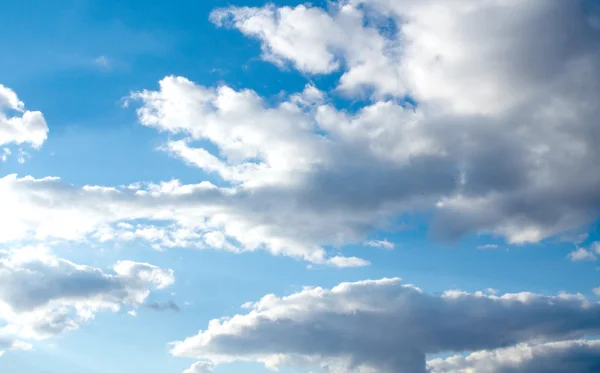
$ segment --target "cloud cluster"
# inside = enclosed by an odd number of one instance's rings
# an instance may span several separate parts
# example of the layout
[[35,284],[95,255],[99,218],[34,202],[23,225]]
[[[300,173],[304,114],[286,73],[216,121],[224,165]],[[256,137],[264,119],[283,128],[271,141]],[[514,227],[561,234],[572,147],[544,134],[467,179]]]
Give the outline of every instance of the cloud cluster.
[[[19,145],[27,143],[35,148],[39,148],[45,141],[47,137],[48,129],[46,122],[41,112],[25,110],[25,106],[23,102],[19,100],[15,92],[8,88],[0,84],[0,145],[15,144]],[[2,161],[11,153],[3,150]]]
[[429,373],[468,373],[472,372],[483,373],[569,373],[573,372],[584,373],[591,373],[600,371],[600,341],[592,341],[578,340],[531,345],[523,344],[513,347],[497,350],[475,352],[465,357],[457,356],[444,359],[438,359],[428,362]]
[[426,373],[426,355],[451,351],[469,351],[499,348],[523,342],[580,337],[600,332],[600,304],[591,302],[581,295],[544,296],[530,293],[507,294],[500,296],[478,292],[473,294],[457,291],[448,291],[440,295],[430,295],[411,285],[402,285],[398,279],[343,283],[331,289],[307,288],[300,292],[281,298],[269,294],[253,305],[248,313],[211,321],[206,329],[184,340],[172,343],[172,355],[192,357],[218,364],[241,360],[260,362],[271,368],[286,366],[319,367],[334,372],[379,372]]
[[[373,206],[381,199],[404,206],[421,193],[435,201],[428,207],[438,210],[433,230],[439,237],[454,238],[475,230],[504,235],[512,243],[533,242],[593,220],[600,211],[599,177],[597,143],[600,133],[595,123],[600,97],[596,88],[600,82],[600,30],[597,26],[595,10],[585,6],[585,1],[550,3],[546,1],[520,2],[422,1],[353,0],[334,3],[328,10],[311,6],[247,8],[231,7],[214,11],[211,18],[216,25],[237,28],[246,35],[260,39],[265,59],[281,64],[286,61],[305,73],[328,73],[337,69],[344,70],[338,87],[350,95],[363,94],[365,87],[371,90],[376,101],[352,115],[324,106],[317,108],[316,126],[347,151],[337,160],[353,160],[316,167],[315,174],[328,168],[327,185],[317,184],[318,192],[326,196],[326,187],[339,186],[345,169],[351,169],[357,177],[345,179],[357,186],[348,197],[342,187],[339,198],[352,205],[365,178]],[[386,96],[400,98],[407,95],[418,104],[415,112],[404,111]],[[368,160],[374,166],[369,173],[360,168],[362,152],[375,153],[376,159]],[[456,170],[453,176],[444,174],[442,170]],[[386,165],[376,158],[382,157],[391,163]]]
[[[53,178],[37,179],[6,176],[1,181],[0,241],[46,239],[113,241],[144,241],[159,249],[174,247],[210,248],[235,252],[263,250],[320,264],[347,267],[367,265],[367,260],[333,255],[324,248],[362,242],[372,230],[394,228],[395,217],[409,211],[431,215],[431,233],[439,239],[454,240],[473,232],[503,236],[511,243],[535,242],[592,221],[600,215],[599,128],[595,122],[600,113],[600,33],[592,12],[580,1],[553,3],[545,1],[522,2],[420,1],[353,0],[334,3],[327,10],[313,6],[245,8],[234,7],[215,10],[210,18],[216,25],[235,28],[261,42],[264,58],[279,65],[289,64],[305,73],[324,74],[343,70],[338,88],[353,98],[366,98],[356,110],[338,109],[329,94],[310,84],[301,92],[272,98],[262,97],[253,90],[200,86],[180,76],[161,79],[158,89],[135,92],[130,98],[138,102],[139,123],[170,134],[163,149],[172,156],[215,176],[218,182],[184,185],[176,181],[118,187],[92,186],[77,187]],[[16,95],[3,99],[18,108]]]
[[47,249],[38,247],[29,247],[0,254],[0,321],[2,322],[1,333],[29,339],[45,339],[79,327],[80,323],[91,320],[98,311],[110,311],[115,312],[125,306],[136,307],[144,303],[151,290],[167,287],[174,282],[173,272],[145,263],[126,261],[120,261],[113,266],[114,274],[104,273],[101,269],[77,264],[54,256]]

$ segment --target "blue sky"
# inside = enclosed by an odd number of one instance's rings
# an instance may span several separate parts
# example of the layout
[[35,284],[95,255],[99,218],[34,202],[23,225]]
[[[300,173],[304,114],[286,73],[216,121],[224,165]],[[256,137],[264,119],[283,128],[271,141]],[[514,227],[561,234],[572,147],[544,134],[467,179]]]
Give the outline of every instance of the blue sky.
[[[264,372],[274,360],[283,372],[333,371],[424,373],[425,363],[406,351],[409,325],[403,310],[446,309],[444,291],[457,289],[470,293],[455,306],[470,309],[485,297],[484,317],[515,326],[514,319],[529,320],[532,332],[502,336],[537,349],[558,349],[556,366],[574,367],[570,349],[585,348],[592,364],[600,360],[600,345],[591,342],[599,333],[600,263],[600,177],[597,151],[600,68],[600,17],[592,2],[510,4],[428,1],[387,2],[383,0],[326,2],[236,0],[232,1],[94,1],[22,1],[5,4],[0,15],[0,117],[0,204],[0,371],[29,373],[172,372],[201,373]],[[430,359],[510,346],[491,330],[473,344],[423,342],[418,353]],[[378,326],[394,334],[371,343],[396,346],[379,356],[354,340],[369,339]],[[461,341],[462,331],[450,320],[445,327],[423,317],[422,336],[432,329]],[[368,297],[356,293],[365,280],[401,278],[401,284],[414,284],[430,297],[394,283],[372,282]],[[560,312],[555,307],[580,308],[581,298],[552,298],[564,292],[584,296],[592,311]],[[535,294],[538,306],[498,295],[523,292]],[[469,340],[468,331],[486,320],[480,315],[458,320]],[[562,328],[546,330],[535,323],[554,312]],[[506,361],[477,362],[472,368],[500,372]],[[459,365],[442,368],[442,360],[428,364],[431,372],[459,372]],[[331,289],[347,281],[349,291],[318,293],[305,287]],[[250,310],[241,306],[270,294],[288,298],[269,299]],[[27,109],[37,113],[38,128],[26,126]],[[521,371],[537,372],[543,364],[526,360]],[[156,310],[149,306],[173,301],[179,310]],[[217,328],[210,320],[241,315]],[[39,147],[34,143],[41,127],[49,129]],[[518,302],[501,312],[493,308],[504,302]],[[124,259],[132,262],[125,270],[114,265]],[[568,346],[538,343],[572,340]],[[11,93],[25,106],[11,104]],[[347,319],[352,312],[368,316]],[[191,338],[202,331],[204,340]],[[338,309],[353,308],[348,315]]]

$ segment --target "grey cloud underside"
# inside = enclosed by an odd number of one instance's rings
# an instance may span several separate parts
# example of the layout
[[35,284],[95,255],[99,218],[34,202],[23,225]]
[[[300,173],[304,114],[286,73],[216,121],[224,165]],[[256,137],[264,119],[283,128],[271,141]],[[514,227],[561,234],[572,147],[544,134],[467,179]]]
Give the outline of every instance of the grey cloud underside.
[[152,310],[159,311],[171,311],[178,312],[181,310],[180,308],[174,301],[170,300],[171,301],[163,302],[153,301],[144,304],[144,307]]
[[410,286],[404,286],[394,279],[343,284],[331,290],[310,289],[282,298],[268,296],[256,304],[250,313],[221,321],[213,320],[207,329],[197,335],[173,344],[172,354],[222,362],[241,360],[259,361],[272,366],[297,365],[301,366],[324,365],[336,371],[360,371],[373,368],[376,372],[426,373],[425,355],[443,352],[492,349],[534,340],[570,339],[600,333],[600,305],[586,300],[580,296],[564,296],[548,297],[529,293],[509,294],[499,297],[480,294],[454,293],[450,292],[440,296],[428,295]]
[[[597,160],[600,156],[596,145],[600,137],[600,126],[596,125],[600,105],[600,31],[592,20],[598,14],[583,1],[559,2],[471,2],[410,1],[356,1],[342,3],[361,4],[380,12],[396,20],[399,32],[396,36],[384,35],[351,20],[361,16],[360,10],[333,6],[330,11],[309,7],[228,8],[215,11],[212,18],[217,25],[232,27],[260,40],[270,57],[291,61],[296,68],[308,72],[327,72],[331,69],[304,58],[303,47],[311,44],[327,60],[342,59],[346,64],[342,84],[347,84],[353,72],[384,60],[392,79],[398,79],[403,91],[388,93],[412,95],[417,101],[420,114],[418,137],[403,129],[407,116],[375,117],[362,138],[340,139],[340,133],[351,128],[350,122],[333,129],[317,119],[317,125],[329,135],[331,164],[327,167],[317,167],[306,178],[301,190],[289,196],[303,202],[303,209],[353,211],[373,216],[381,212],[399,212],[416,207],[428,209],[439,199],[452,199],[437,210],[432,232],[439,238],[455,239],[469,232],[484,231],[501,234],[516,242],[534,241],[589,222],[598,217],[600,209],[600,171]],[[426,139],[439,152],[427,153],[409,152],[408,161],[399,162],[388,142],[403,144]],[[358,51],[339,35],[355,35],[386,45],[382,50]],[[436,71],[430,81],[413,72],[410,63],[423,63],[423,72]],[[356,80],[355,86],[371,85],[376,91],[385,89],[376,78],[371,81]],[[369,151],[376,147],[388,152],[390,162],[384,162]],[[316,39],[309,26],[317,19],[324,35]],[[425,44],[425,36],[440,41],[438,51]],[[457,22],[436,22],[436,13]],[[455,48],[455,54],[443,49],[444,43]],[[396,46],[405,52],[388,53]],[[359,234],[371,228],[365,224]]]
[[521,345],[501,350],[483,351],[471,354],[466,357],[456,356],[444,360],[438,359],[428,362],[429,373],[464,373],[468,372],[487,373],[570,373],[574,372],[581,373],[592,373],[600,371],[600,341],[567,341],[536,345]]
[[76,264],[64,259],[57,258],[44,249],[24,248],[0,256],[0,311],[0,333],[31,339],[44,339],[58,335],[66,331],[78,328],[80,324],[94,317],[95,313],[108,310],[114,312],[125,306],[137,307],[142,304],[152,290],[158,289],[168,286],[174,281],[172,272],[149,264],[126,261],[121,261],[114,265],[114,274],[108,274],[97,268]]

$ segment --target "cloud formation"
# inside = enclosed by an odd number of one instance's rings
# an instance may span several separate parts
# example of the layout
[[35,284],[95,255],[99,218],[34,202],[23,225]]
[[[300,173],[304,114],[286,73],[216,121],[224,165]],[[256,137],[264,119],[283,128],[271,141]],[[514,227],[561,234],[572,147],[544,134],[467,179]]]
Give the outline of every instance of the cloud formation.
[[467,373],[471,372],[484,373],[569,373],[573,372],[584,373],[591,373],[600,371],[600,341],[594,341],[578,340],[531,345],[523,344],[513,347],[497,350],[475,352],[465,357],[457,356],[444,359],[438,359],[428,362],[429,373]]
[[46,249],[38,247],[29,247],[4,253],[0,257],[0,319],[3,324],[0,330],[3,334],[16,336],[29,339],[45,339],[79,327],[80,323],[93,319],[96,313],[102,311],[116,312],[124,306],[136,307],[144,303],[151,290],[160,289],[168,286],[174,282],[173,272],[145,263],[126,261],[120,261],[113,266],[114,274],[107,274],[97,268],[77,264],[54,256]]
[[587,223],[600,216],[599,128],[595,118],[600,117],[600,31],[581,1],[553,3],[545,1],[521,2],[421,1],[356,0],[333,3],[328,10],[306,5],[295,7],[229,8],[215,10],[210,19],[217,25],[235,28],[261,42],[264,58],[279,65],[289,64],[304,73],[327,74],[340,70],[339,90],[362,102],[356,110],[339,109],[330,94],[308,84],[302,92],[264,98],[252,90],[201,86],[185,78],[172,76],[160,80],[158,88],[133,93],[140,124],[170,134],[162,149],[170,155],[215,176],[217,182],[184,185],[175,180],[156,184],[138,183],[122,187],[70,185],[55,178],[36,179],[9,175],[0,180],[1,202],[8,207],[0,211],[1,241],[57,238],[63,240],[92,239],[101,242],[141,240],[158,249],[177,247],[210,248],[235,252],[262,250],[319,264],[349,267],[369,265],[366,259],[335,256],[325,248],[361,242],[375,229],[393,229],[397,216],[413,212],[431,215],[431,234],[441,240],[455,240],[472,233],[496,234],[515,244],[534,242]]
[[[600,82],[600,31],[594,21],[594,10],[585,7],[585,1],[551,3],[544,1],[525,2],[469,1],[421,1],[354,0],[334,3],[329,10],[303,5],[294,8],[269,5],[263,8],[233,7],[215,10],[211,18],[215,24],[238,29],[245,34],[261,41],[264,57],[279,64],[287,61],[305,73],[327,73],[341,68],[344,72],[338,87],[352,95],[361,94],[365,87],[373,91],[377,102],[364,108],[353,120],[329,108],[318,108],[317,125],[335,140],[352,138],[352,148],[364,150],[374,150],[393,162],[385,177],[368,174],[373,205],[381,194],[399,204],[409,196],[400,192],[391,197],[383,185],[394,185],[400,190],[409,183],[436,201],[430,206],[438,210],[433,230],[439,236],[451,239],[473,231],[488,231],[505,236],[513,243],[534,242],[567,229],[576,227],[597,217],[600,209],[599,178],[585,176],[592,168],[598,176],[596,143],[600,135],[595,124],[600,98],[596,88]],[[386,98],[386,94],[402,98],[407,94],[418,104],[415,115],[403,114]],[[424,186],[436,184],[450,175],[436,174],[439,169],[455,169],[454,182],[433,190]],[[349,165],[337,164],[328,176],[329,185],[337,185],[335,178]],[[407,158],[420,172],[403,174]],[[356,151],[345,155],[356,161]],[[313,54],[303,52],[308,48],[317,51]]]
[[[14,91],[0,84],[0,145],[16,144],[18,145],[27,143],[35,148],[40,148],[47,138],[48,128],[45,120],[41,112],[25,110],[25,105],[18,97]],[[3,150],[2,160],[10,154]]]
[[451,351],[468,351],[497,348],[535,340],[569,339],[600,332],[600,304],[592,302],[580,295],[545,296],[529,293],[506,294],[501,296],[451,291],[438,295],[429,295],[410,285],[402,285],[398,279],[384,279],[340,284],[332,289],[312,288],[281,298],[269,294],[254,304],[248,313],[211,321],[206,329],[184,340],[172,343],[172,354],[220,363],[239,361],[251,361],[260,362],[271,368],[285,366],[320,367],[335,372],[370,372],[426,373],[425,355]]

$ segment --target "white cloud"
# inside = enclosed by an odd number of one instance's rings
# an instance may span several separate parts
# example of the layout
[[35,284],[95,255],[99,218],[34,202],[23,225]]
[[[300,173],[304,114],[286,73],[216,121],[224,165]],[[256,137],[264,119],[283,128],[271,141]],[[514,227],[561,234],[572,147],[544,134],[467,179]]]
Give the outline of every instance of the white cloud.
[[92,319],[98,311],[117,311],[123,306],[139,306],[145,301],[152,289],[159,289],[174,282],[172,271],[143,263],[120,261],[113,268],[115,274],[107,274],[97,268],[77,264],[54,256],[47,249],[40,247],[28,247],[11,251],[0,256],[0,319],[3,325],[0,329],[2,333],[30,339],[45,339],[79,327],[82,322]]
[[[455,6],[435,0],[391,2],[374,0],[362,7],[357,0],[327,10],[306,6],[295,7],[230,8],[212,13],[214,23],[237,28],[262,41],[264,54],[271,60],[288,61],[307,72],[328,73],[336,69],[345,71],[340,84],[349,93],[367,84],[379,94],[356,111],[342,110],[314,86],[276,100],[265,98],[250,90],[235,90],[229,86],[203,87],[179,76],[161,79],[158,90],[145,90],[131,95],[139,102],[138,115],[141,124],[171,134],[163,148],[167,153],[218,177],[215,185],[205,182],[186,186],[175,180],[156,184],[137,183],[127,187],[91,186],[77,187],[53,178],[38,179],[7,176],[0,180],[0,241],[58,239],[62,240],[145,241],[157,249],[176,247],[210,248],[235,252],[262,250],[319,264],[360,264],[353,258],[333,259],[325,247],[362,242],[369,233],[405,213],[424,212],[430,216],[433,236],[451,241],[471,232],[497,234],[511,243],[534,242],[589,222],[600,215],[600,173],[597,118],[600,114],[600,59],[594,29],[583,24],[576,2],[480,2],[457,1]],[[408,92],[416,102],[416,108],[406,107],[397,100]],[[6,95],[5,101],[18,108],[16,95]],[[491,22],[482,20],[487,13],[494,15]],[[543,41],[559,39],[556,46]],[[383,20],[395,26],[383,27]]]
[[6,162],[8,158],[12,153],[12,151],[8,148],[3,148],[0,154],[0,159],[2,162]]
[[[30,177],[18,178],[13,174],[0,179],[0,199],[5,207],[0,213],[0,241],[29,240],[45,241],[53,239],[74,241],[88,239],[103,242],[140,239],[165,247],[183,247],[210,248],[243,251],[266,250],[276,255],[284,255],[302,259],[319,264],[357,264],[357,259],[339,257],[331,263],[324,249],[318,246],[317,240],[331,233],[333,226],[319,226],[320,222],[311,222],[312,214],[300,215],[284,224],[285,215],[255,214],[256,208],[268,208],[260,203],[272,203],[272,210],[282,209],[283,205],[277,205],[277,196],[268,197],[268,190],[254,196],[242,190],[237,191],[229,188],[218,188],[206,182],[193,185],[182,185],[177,181],[147,185],[140,189],[85,186],[81,188],[63,183],[57,178],[34,179]],[[150,220],[150,223],[129,224],[139,219]],[[342,226],[334,233],[338,235],[349,229]],[[237,246],[234,250],[229,240],[235,241]],[[293,212],[292,208],[283,213]]]
[[589,251],[583,248],[579,247],[568,255],[569,258],[573,261],[595,261],[597,258],[592,251]]
[[336,267],[345,268],[361,267],[370,265],[370,262],[363,259],[358,258],[354,257],[344,257],[336,256],[328,259],[328,263]]
[[[600,82],[600,31],[592,25],[580,1],[553,3],[545,2],[454,1],[434,0],[420,1],[354,0],[332,3],[329,10],[303,5],[297,7],[229,8],[216,10],[210,17],[218,25],[236,28],[245,34],[260,40],[266,58],[279,64],[287,60],[303,72],[324,73],[343,68],[340,87],[346,91],[362,93],[361,87],[372,87],[376,99],[390,94],[401,98],[407,94],[417,101],[417,115],[400,115],[396,105],[380,101],[351,117],[326,106],[318,109],[316,119],[318,127],[347,148],[346,158],[356,160],[351,154],[367,150],[394,162],[423,160],[445,162],[437,167],[458,170],[453,184],[441,188],[434,230],[439,236],[452,238],[471,231],[483,231],[503,235],[512,243],[536,242],[544,238],[589,222],[598,216],[600,208],[598,152],[595,144],[599,134],[595,125],[600,99],[596,88]],[[435,167],[417,166],[424,174],[401,179],[401,185],[424,181],[436,183]],[[370,175],[372,195],[377,195],[380,181]],[[387,185],[394,185],[393,173],[388,170]],[[339,164],[329,169],[338,170],[348,164]],[[304,53],[308,48],[316,53]]]
[[448,291],[439,296],[429,295],[410,285],[402,285],[397,278],[341,284],[332,289],[308,288],[286,297],[268,295],[252,305],[248,313],[209,322],[207,329],[182,341],[172,343],[172,355],[190,357],[217,364],[239,361],[251,361],[260,362],[273,369],[284,366],[297,366],[307,369],[317,366],[335,372],[377,372],[426,373],[425,356],[446,351],[466,351],[496,348],[527,341],[569,338],[600,333],[600,304],[591,302],[580,295],[563,294],[551,297],[529,293],[507,294],[501,296]]
[[597,372],[600,368],[600,341],[592,341],[578,340],[531,345],[523,344],[503,349],[496,350],[475,352],[467,356],[456,356],[445,359],[437,359],[427,363],[431,373],[469,373],[473,372],[482,373],[570,373],[574,372],[583,373],[590,373]]
[[186,369],[183,373],[210,373],[212,372],[214,368],[214,364],[213,364],[209,362],[195,362],[190,368]]
[[38,111],[31,111],[25,110],[25,106],[23,102],[19,100],[15,92],[8,88],[0,84],[0,145],[13,144],[22,144],[29,143],[32,147],[38,148],[44,143],[47,137],[48,128],[42,113]]
[[600,296],[600,287],[596,288],[594,288],[593,291],[594,294]]
[[373,240],[365,241],[364,244],[366,246],[381,248],[390,250],[395,248],[395,244],[386,239],[384,240]]

